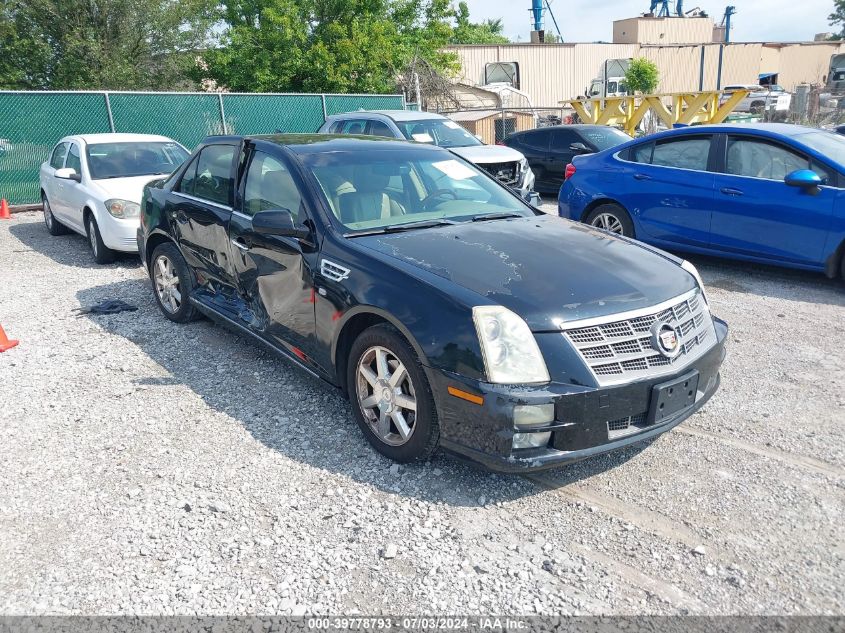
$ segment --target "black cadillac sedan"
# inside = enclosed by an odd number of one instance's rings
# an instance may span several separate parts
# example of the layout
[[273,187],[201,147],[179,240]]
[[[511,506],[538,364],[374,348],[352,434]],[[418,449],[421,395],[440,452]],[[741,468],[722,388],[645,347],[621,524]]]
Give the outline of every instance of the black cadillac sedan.
[[187,322],[203,314],[251,336],[295,364],[341,389],[351,399],[354,415],[366,438],[380,452],[398,462],[426,459],[438,446],[504,471],[543,469],[611,450],[668,431],[703,405],[717,389],[727,326],[711,315],[701,281],[691,264],[637,242],[539,212],[488,175],[444,148],[370,137],[295,136],[209,137],[176,173],[146,188],[137,242],[162,314],[174,322]]

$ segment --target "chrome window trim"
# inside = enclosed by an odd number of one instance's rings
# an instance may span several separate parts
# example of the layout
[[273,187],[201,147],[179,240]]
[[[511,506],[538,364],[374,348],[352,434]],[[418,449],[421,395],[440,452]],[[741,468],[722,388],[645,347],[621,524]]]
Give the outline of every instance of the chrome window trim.
[[234,213],[234,209],[230,206],[225,205],[212,201],[181,192],[177,191],[172,191],[173,194],[189,200],[204,204],[206,204]]
[[562,330],[577,329],[619,321],[627,320],[660,312],[689,299],[699,290],[696,287],[687,292],[665,301],[645,308],[641,308],[624,312],[610,314],[599,317],[594,317],[573,321],[560,321],[557,325]]

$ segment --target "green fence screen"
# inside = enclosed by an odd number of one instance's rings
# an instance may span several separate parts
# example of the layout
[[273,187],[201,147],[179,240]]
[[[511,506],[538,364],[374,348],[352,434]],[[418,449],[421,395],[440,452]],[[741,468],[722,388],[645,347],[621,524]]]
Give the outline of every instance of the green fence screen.
[[54,145],[64,136],[89,133],[124,132],[161,134],[174,139],[191,149],[207,135],[224,133],[243,134],[315,132],[324,121],[325,116],[362,109],[404,109],[405,103],[402,95],[244,94],[89,92],[22,92],[0,91],[0,197],[14,205],[40,202],[39,170]]

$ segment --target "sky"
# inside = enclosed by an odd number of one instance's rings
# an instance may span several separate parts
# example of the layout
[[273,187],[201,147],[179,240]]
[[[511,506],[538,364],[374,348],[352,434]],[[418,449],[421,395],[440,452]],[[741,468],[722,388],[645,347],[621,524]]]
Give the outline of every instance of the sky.
[[[726,5],[730,3],[737,7],[737,12],[732,18],[732,41],[809,41],[816,33],[836,30],[829,26],[827,18],[833,7],[833,0],[720,0],[716,3],[711,0],[684,0],[684,12],[698,5],[717,21],[721,21]],[[550,0],[550,5],[559,25],[564,41],[575,42],[612,41],[612,20],[634,17],[648,10],[651,0]],[[469,6],[471,19],[476,22],[486,18],[503,18],[506,35],[516,42],[519,37],[523,41],[529,40],[532,23],[530,12],[531,0],[466,0]],[[553,30],[552,20],[546,15],[546,30]],[[670,6],[674,10],[675,0],[670,0]]]

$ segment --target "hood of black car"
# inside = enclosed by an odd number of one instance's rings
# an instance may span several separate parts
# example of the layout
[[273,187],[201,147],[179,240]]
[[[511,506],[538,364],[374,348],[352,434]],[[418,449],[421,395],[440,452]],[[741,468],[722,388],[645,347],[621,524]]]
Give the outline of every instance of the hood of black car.
[[520,315],[535,332],[557,330],[562,322],[598,317],[651,306],[673,298],[696,287],[693,276],[655,252],[588,226],[552,216],[528,218],[470,223],[356,238],[361,245],[419,268],[473,291],[491,303],[503,305]]

